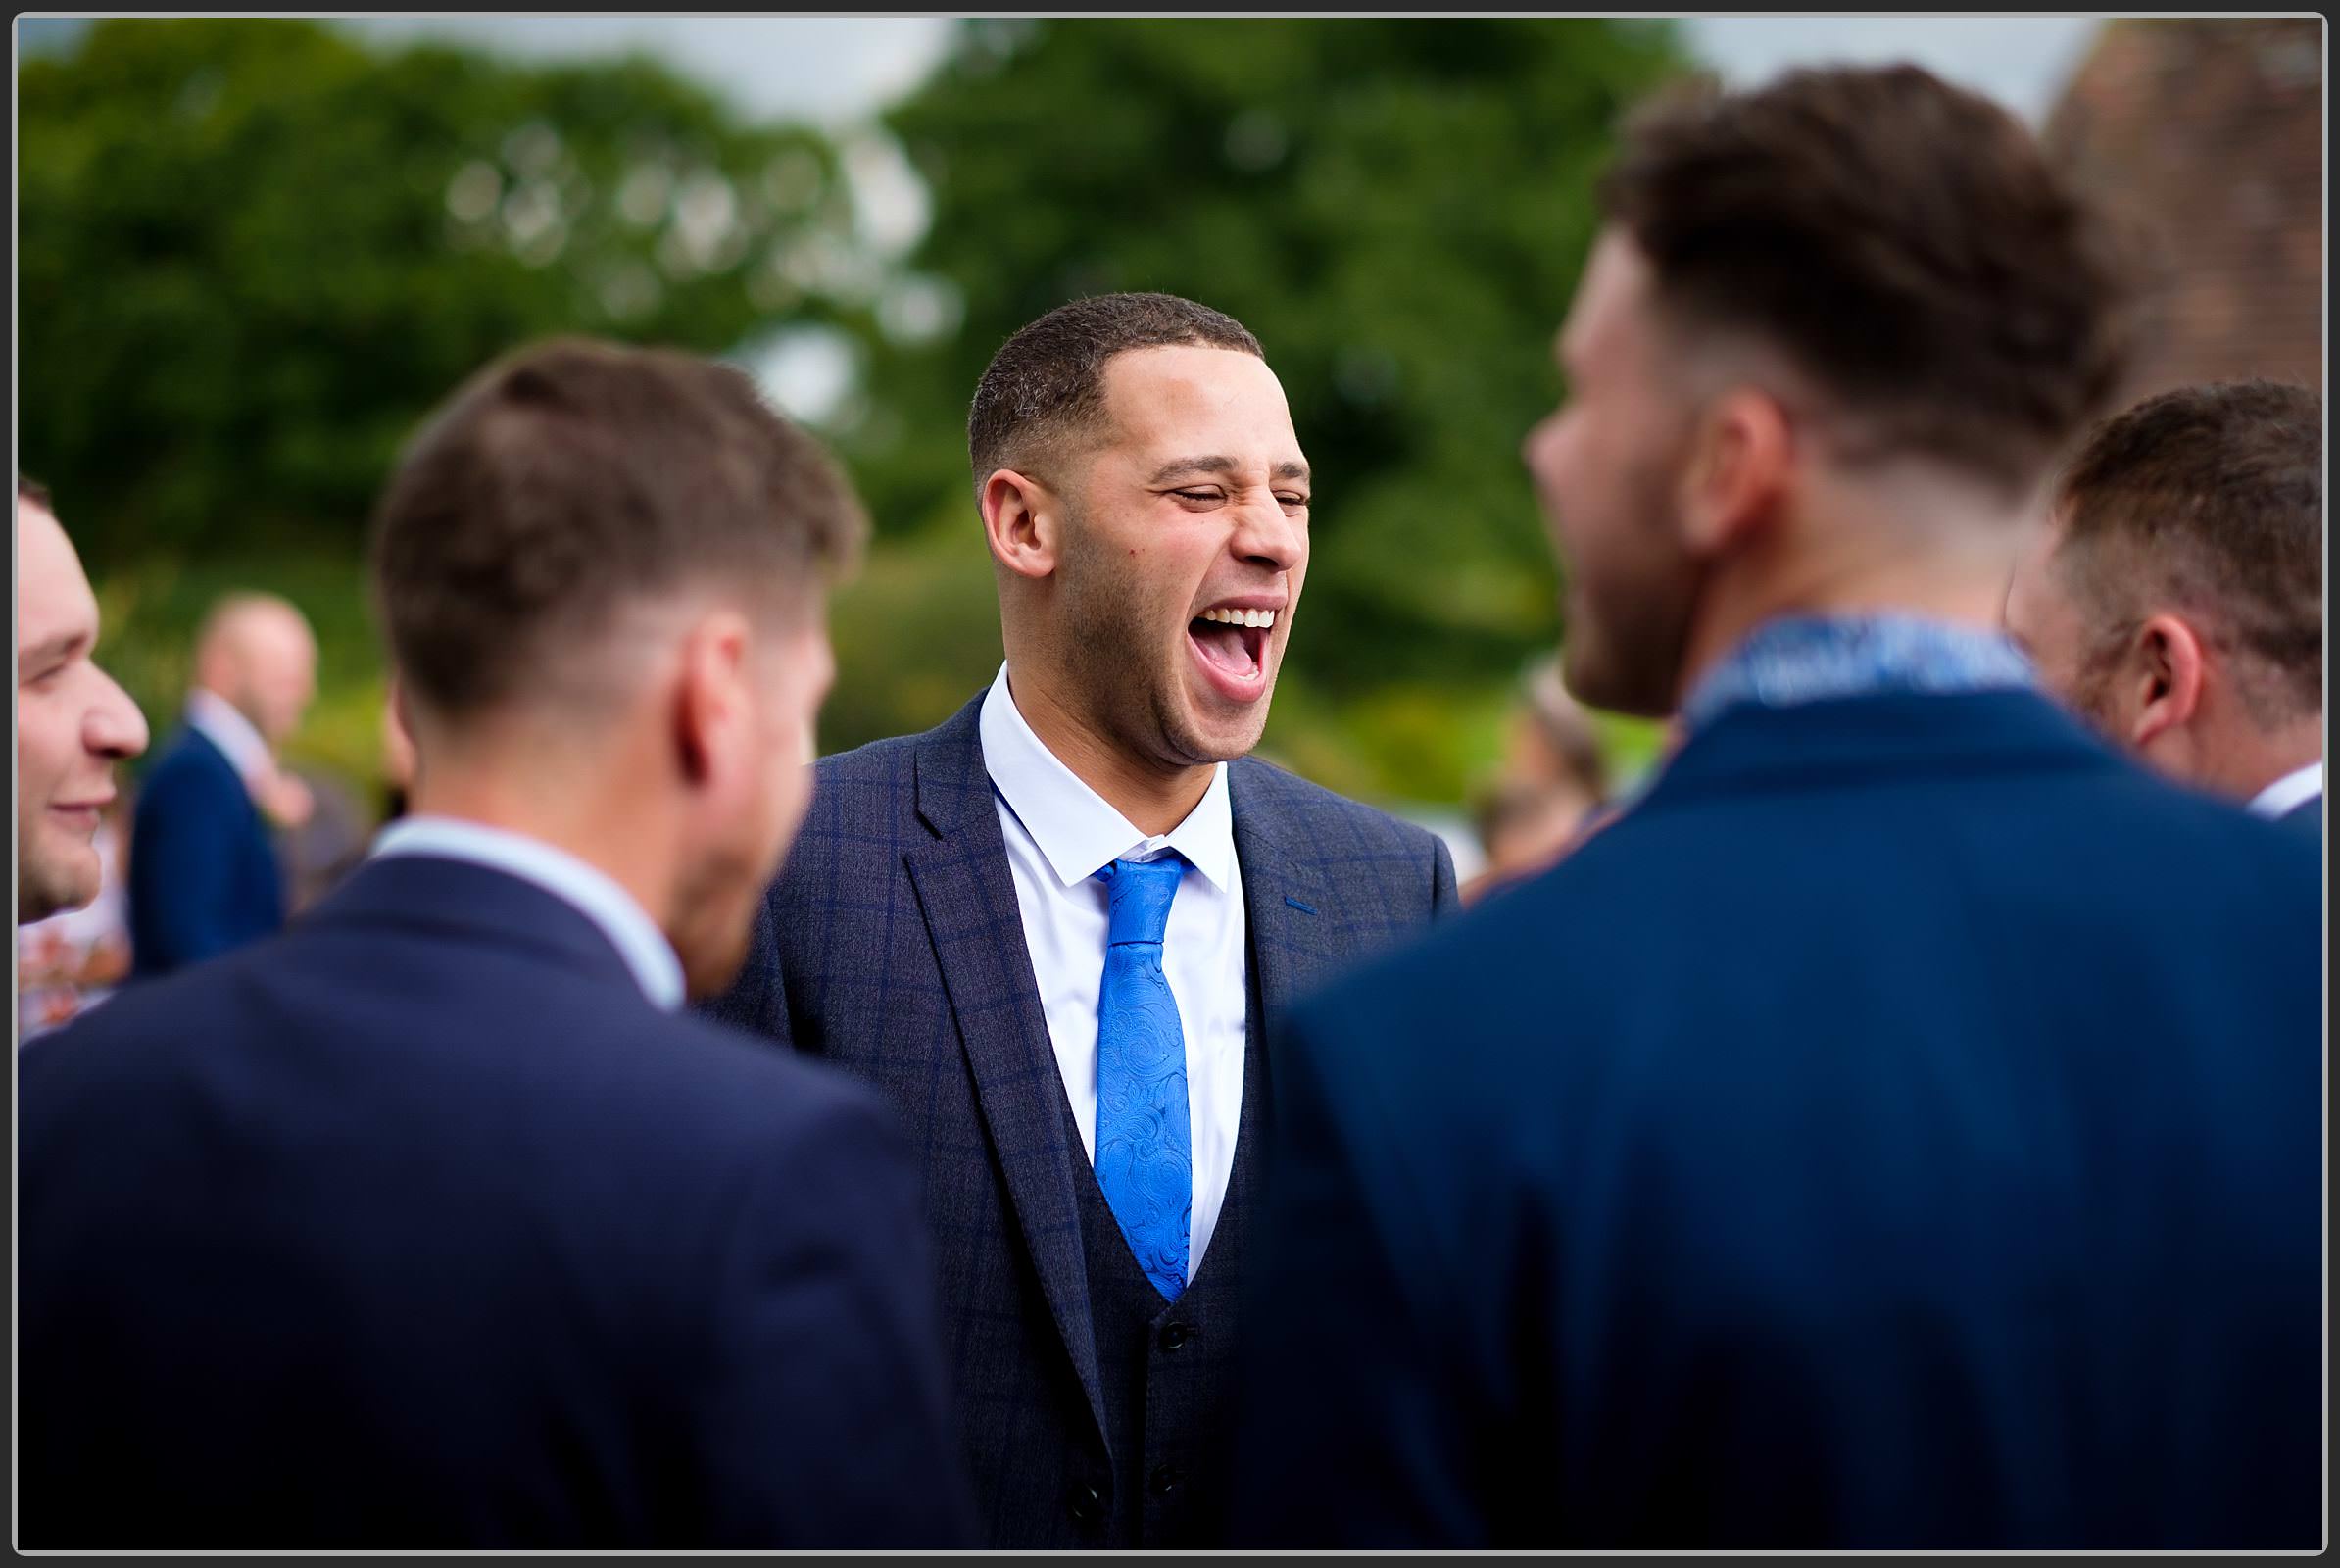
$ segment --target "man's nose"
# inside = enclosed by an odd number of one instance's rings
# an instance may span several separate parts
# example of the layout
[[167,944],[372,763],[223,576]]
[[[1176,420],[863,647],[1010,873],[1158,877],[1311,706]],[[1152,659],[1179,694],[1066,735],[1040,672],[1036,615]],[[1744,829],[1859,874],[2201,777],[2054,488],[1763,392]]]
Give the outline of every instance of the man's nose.
[[115,681],[101,670],[95,673],[100,688],[84,721],[84,742],[90,752],[119,760],[134,757],[145,751],[149,740],[149,728],[138,707]]
[[1306,531],[1301,521],[1288,514],[1281,504],[1271,499],[1246,510],[1233,544],[1236,553],[1245,561],[1279,572],[1293,569],[1306,560]]

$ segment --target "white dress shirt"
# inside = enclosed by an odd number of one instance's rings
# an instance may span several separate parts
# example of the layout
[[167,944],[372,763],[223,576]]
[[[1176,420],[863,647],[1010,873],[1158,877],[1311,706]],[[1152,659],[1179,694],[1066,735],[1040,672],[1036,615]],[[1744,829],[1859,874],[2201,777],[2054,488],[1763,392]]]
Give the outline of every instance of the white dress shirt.
[[401,818],[385,827],[376,837],[371,853],[374,858],[403,855],[435,857],[484,866],[527,882],[576,908],[609,939],[652,1004],[663,1010],[675,1011],[684,1002],[685,984],[681,963],[668,941],[635,900],[614,879],[580,858],[541,841],[480,823],[444,816],[419,815]]
[[2249,803],[2246,808],[2254,814],[2270,820],[2280,817],[2304,802],[2321,794],[2323,786],[2323,762],[2319,760],[2299,768],[2268,785]]
[[1060,1075],[1088,1156],[1095,1163],[1098,1009],[1109,922],[1107,891],[1094,874],[1117,858],[1149,859],[1174,850],[1188,861],[1164,932],[1163,968],[1178,1009],[1186,1047],[1193,1184],[1188,1271],[1191,1282],[1211,1239],[1230,1182],[1241,1111],[1248,1011],[1245,920],[1225,766],[1220,764],[1198,806],[1168,835],[1147,837],[1065,766],[1036,735],[1015,706],[1004,663],[981,709],[979,734],[1002,830],[1028,949]]
[[190,690],[184,713],[188,726],[205,736],[222,753],[249,789],[265,786],[277,767],[268,743],[249,719],[229,702],[203,687]]

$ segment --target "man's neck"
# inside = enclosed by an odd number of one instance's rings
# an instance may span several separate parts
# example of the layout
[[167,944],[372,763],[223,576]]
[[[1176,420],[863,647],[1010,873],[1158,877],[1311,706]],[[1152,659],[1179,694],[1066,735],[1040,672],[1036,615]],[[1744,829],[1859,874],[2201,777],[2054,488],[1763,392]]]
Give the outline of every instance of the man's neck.
[[1210,786],[1214,764],[1167,767],[1134,759],[1051,691],[1047,680],[1017,673],[1011,662],[1009,672],[1010,697],[1017,710],[1037,738],[1067,769],[1148,837],[1167,835],[1193,812]]
[[577,800],[573,789],[551,788],[530,774],[483,767],[451,767],[443,763],[417,776],[409,794],[411,815],[447,817],[512,833],[557,849],[601,871],[621,887],[663,932],[671,929],[674,878],[668,872],[674,858],[661,834],[655,831],[638,809],[613,813]]
[[2270,786],[2304,768],[2323,760],[2322,714],[2319,710],[2274,731],[2253,728],[2232,737],[2228,745],[2204,748],[2204,755],[2214,760],[2210,775],[2197,781],[2212,790],[2248,804]]
[[1783,528],[1713,573],[1694,613],[1677,691],[1677,704],[1695,688],[1701,678],[1758,627],[1783,616],[1910,615],[1993,631],[2000,628],[2006,584],[2022,519],[2020,508],[1987,509],[1961,495],[1914,519],[1920,501],[1875,502],[1848,515],[1826,527]]

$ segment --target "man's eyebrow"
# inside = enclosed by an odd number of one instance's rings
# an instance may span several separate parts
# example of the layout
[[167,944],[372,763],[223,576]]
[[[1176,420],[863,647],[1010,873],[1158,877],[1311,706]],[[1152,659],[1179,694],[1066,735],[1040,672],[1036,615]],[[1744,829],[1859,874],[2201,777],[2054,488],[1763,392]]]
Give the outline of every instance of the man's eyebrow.
[[[1181,474],[1206,472],[1229,475],[1238,471],[1242,466],[1236,460],[1224,456],[1212,455],[1178,459],[1166,464],[1153,471],[1146,481],[1149,485],[1160,484]],[[1275,466],[1271,472],[1274,478],[1307,482],[1311,473],[1305,463],[1287,461]]]
[[18,651],[18,666],[20,673],[27,669],[43,666],[71,656],[88,645],[87,632],[77,630],[53,636],[45,641]]
[[1161,466],[1148,477],[1147,484],[1158,484],[1183,473],[1199,472],[1233,473],[1239,466],[1233,459],[1222,456],[1203,456],[1178,459]]

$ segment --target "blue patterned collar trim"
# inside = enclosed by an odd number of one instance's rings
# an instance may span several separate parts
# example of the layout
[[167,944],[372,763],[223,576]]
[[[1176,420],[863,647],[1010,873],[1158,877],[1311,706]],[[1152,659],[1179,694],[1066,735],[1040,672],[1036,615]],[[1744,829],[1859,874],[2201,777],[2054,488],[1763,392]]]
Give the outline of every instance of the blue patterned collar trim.
[[1681,710],[1685,730],[1700,729],[1726,709],[1742,704],[1784,707],[1825,700],[1893,693],[1947,694],[2034,687],[2034,668],[2014,644],[2001,634],[1911,615],[1785,617],[1763,624],[1700,680]]

